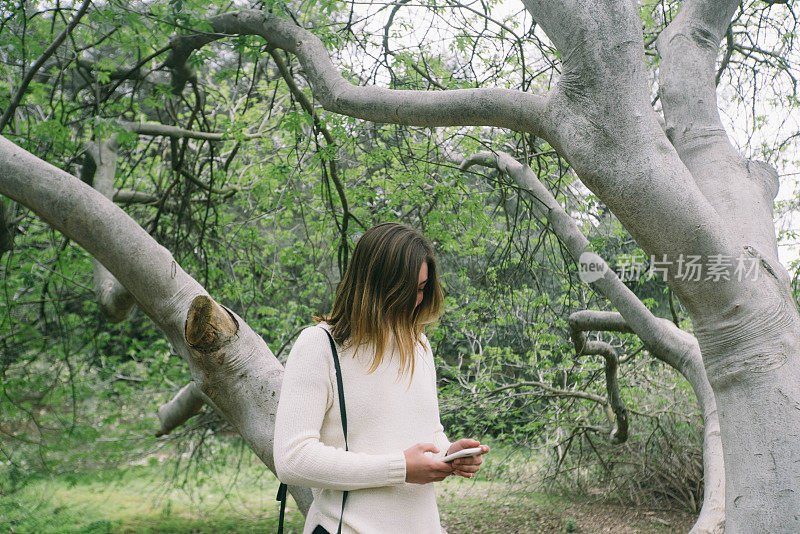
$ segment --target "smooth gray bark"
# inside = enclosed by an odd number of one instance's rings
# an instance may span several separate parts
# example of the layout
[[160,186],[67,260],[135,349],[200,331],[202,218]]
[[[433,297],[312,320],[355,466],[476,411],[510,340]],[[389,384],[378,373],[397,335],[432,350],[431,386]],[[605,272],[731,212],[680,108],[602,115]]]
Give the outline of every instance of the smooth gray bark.
[[173,430],[186,422],[187,420],[200,412],[205,402],[194,382],[193,381],[181,388],[177,394],[168,402],[161,406],[158,410],[158,415],[161,425],[155,435],[159,437],[168,434]]
[[746,160],[735,151],[722,126],[716,101],[716,53],[739,2],[728,0],[714,2],[689,0],[656,42],[662,59],[658,85],[670,140],[705,196],[721,216],[727,230],[749,255],[758,259],[763,288],[742,288],[736,301],[719,306],[715,313],[692,315],[708,373],[719,403],[724,456],[727,469],[727,533],[800,532],[800,455],[796,446],[800,437],[800,383],[797,379],[800,368],[800,318],[789,288],[789,274],[778,261],[772,207],[779,186],[777,172],[765,163]]
[[[127,318],[134,304],[133,297],[96,258],[94,263],[94,289],[95,297],[101,311],[110,322],[117,323]],[[99,141],[89,146],[87,151],[95,162],[96,168],[93,183],[95,189],[108,199],[113,199],[115,190],[114,184],[117,161],[117,147],[116,138],[105,141]]]
[[665,116],[667,135],[705,197],[722,217],[728,232],[737,237],[738,241],[751,245],[765,256],[777,273],[786,274],[783,268],[778,269],[777,246],[774,232],[772,204],[779,187],[777,171],[766,163],[745,160],[735,149],[729,140],[720,119],[716,101],[716,75],[715,62],[719,44],[739,3],[735,0],[714,2],[686,1],[678,15],[656,41],[661,58],[659,74],[659,93]]
[[[684,46],[675,55],[693,68],[673,68],[668,64],[661,81],[668,101],[665,105],[668,132],[675,138],[688,167],[671,144],[666,147],[647,98],[641,30],[634,3],[568,1],[552,3],[524,2],[564,56],[564,73],[556,92],[569,103],[583,103],[590,138],[603,139],[584,154],[562,138],[554,140],[558,149],[574,165],[582,181],[606,203],[647,253],[659,255],[666,250],[659,242],[678,244],[675,252],[690,256],[738,258],[742,253],[758,261],[756,279],[702,280],[687,284],[675,279],[672,271],[667,281],[688,310],[718,406],[726,472],[726,532],[800,532],[800,464],[796,444],[800,435],[800,381],[800,322],[783,267],[770,257],[776,241],[769,211],[776,184],[761,167],[753,178],[742,173],[749,166],[740,164],[733,180],[743,180],[749,193],[725,196],[725,187],[709,186],[708,180],[724,184],[733,171],[729,151],[719,144],[720,131],[708,136],[715,146],[703,147],[703,134],[696,139],[705,151],[693,164],[693,148],[684,132],[703,133],[702,121],[714,119],[707,106],[716,101],[707,81],[714,79],[713,62],[707,59],[729,21],[731,2],[687,2],[683,18],[709,28],[723,26],[722,32],[690,30],[691,39],[672,36],[681,31],[681,16],[667,32],[662,43],[698,43],[700,47]],[[691,225],[673,224],[676,216]],[[673,204],[669,198],[683,198],[687,201]],[[698,120],[694,129],[686,121]],[[748,226],[758,227],[744,231],[737,229]],[[694,86],[703,81],[705,88]]]

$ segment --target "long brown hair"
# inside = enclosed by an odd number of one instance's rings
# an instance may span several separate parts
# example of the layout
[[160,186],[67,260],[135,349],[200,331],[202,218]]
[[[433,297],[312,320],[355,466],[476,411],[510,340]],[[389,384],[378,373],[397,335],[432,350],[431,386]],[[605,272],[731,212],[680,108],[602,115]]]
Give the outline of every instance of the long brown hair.
[[[327,315],[314,316],[314,320],[328,322],[333,339],[340,344],[348,343],[355,347],[354,358],[361,346],[375,348],[368,374],[374,372],[381,363],[391,335],[395,341],[400,361],[398,380],[410,368],[409,385],[414,372],[415,347],[421,340],[421,333],[440,317],[444,294],[438,278],[437,265],[432,244],[421,232],[403,223],[390,222],[379,224],[367,230],[357,242],[351,260],[339,285],[331,313]],[[419,282],[419,275],[423,262],[427,262],[428,274],[421,303],[415,307]]]

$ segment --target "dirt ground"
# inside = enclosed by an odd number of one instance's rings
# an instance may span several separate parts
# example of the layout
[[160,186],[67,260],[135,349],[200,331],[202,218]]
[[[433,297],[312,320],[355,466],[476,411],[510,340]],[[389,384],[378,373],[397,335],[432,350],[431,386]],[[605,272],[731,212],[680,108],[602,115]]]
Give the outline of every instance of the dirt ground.
[[571,532],[583,534],[603,533],[626,534],[687,533],[696,519],[696,515],[678,510],[626,506],[605,502],[598,498],[578,496],[555,496],[543,493],[510,491],[500,485],[473,485],[469,487],[468,483],[444,487],[439,493],[439,504],[442,521],[449,534],[481,534],[518,533],[543,534]]

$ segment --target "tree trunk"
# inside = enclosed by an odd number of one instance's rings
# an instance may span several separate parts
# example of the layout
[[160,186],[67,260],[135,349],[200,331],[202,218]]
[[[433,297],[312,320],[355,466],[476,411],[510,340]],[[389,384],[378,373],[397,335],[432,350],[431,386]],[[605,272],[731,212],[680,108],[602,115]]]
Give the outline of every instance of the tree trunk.
[[701,190],[720,215],[726,231],[737,239],[741,253],[756,267],[754,284],[743,285],[732,300],[720,300],[714,310],[689,308],[707,372],[718,402],[726,471],[727,533],[774,532],[800,532],[800,456],[797,445],[800,434],[800,317],[790,290],[788,273],[778,261],[772,207],[779,186],[777,172],[765,163],[745,160],[733,148],[723,128],[716,103],[716,53],[739,2],[726,0],[717,2],[685,1],[680,13],[658,38],[658,50],[662,57],[659,89],[667,126],[667,135]]
[[781,283],[767,274],[761,274],[766,286],[761,294],[744,294],[739,302],[725,308],[716,314],[693,315],[695,330],[709,378],[717,400],[726,470],[726,533],[731,534],[761,532],[800,533],[800,426],[800,323],[794,301]]

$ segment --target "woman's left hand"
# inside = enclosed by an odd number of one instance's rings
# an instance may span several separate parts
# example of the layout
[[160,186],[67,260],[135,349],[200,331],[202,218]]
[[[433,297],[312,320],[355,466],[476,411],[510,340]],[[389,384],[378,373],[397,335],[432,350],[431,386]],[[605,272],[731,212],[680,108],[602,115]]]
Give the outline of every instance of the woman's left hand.
[[467,478],[473,478],[480,468],[482,461],[482,454],[489,453],[489,446],[480,444],[477,440],[465,438],[452,443],[446,454],[451,454],[463,449],[472,448],[480,446],[483,450],[481,454],[456,459],[452,461],[453,469],[452,474],[458,475]]

